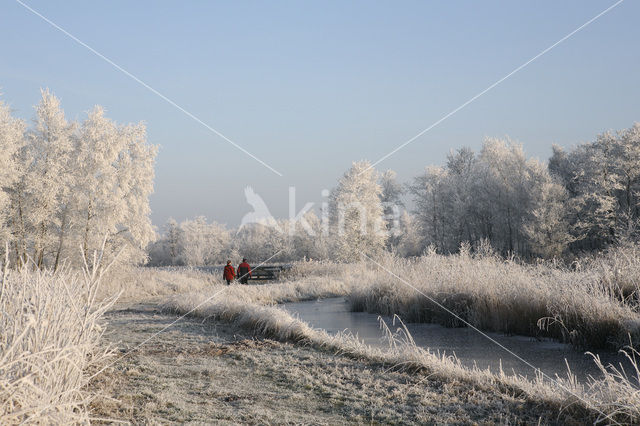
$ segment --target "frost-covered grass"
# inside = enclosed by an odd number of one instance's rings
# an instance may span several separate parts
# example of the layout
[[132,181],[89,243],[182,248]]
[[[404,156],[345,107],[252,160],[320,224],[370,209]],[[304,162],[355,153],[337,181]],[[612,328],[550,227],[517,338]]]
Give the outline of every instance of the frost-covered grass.
[[[109,329],[104,338],[128,354],[124,361],[109,368],[93,383],[106,398],[97,398],[92,405],[96,416],[139,424],[172,423],[225,424],[443,424],[551,424],[562,422],[578,424],[577,413],[559,413],[555,407],[528,400],[522,393],[504,392],[463,381],[432,378],[365,358],[358,359],[322,349],[291,342],[277,342],[231,324],[192,318],[182,319],[165,332],[155,334],[176,320],[174,315],[162,315],[150,304],[136,305],[108,312]],[[152,336],[151,341],[134,351],[130,350]]]
[[[446,380],[466,381],[476,386],[524,395],[531,400],[568,408],[584,419],[626,423],[640,421],[639,371],[621,371],[602,365],[603,379],[580,383],[571,375],[555,382],[541,376],[532,380],[500,373],[465,368],[455,359],[438,355],[417,347],[407,335],[393,343],[389,352],[383,352],[363,346],[351,335],[332,336],[314,329],[272,304],[348,295],[354,308],[388,315],[397,314],[406,321],[428,321],[451,325],[461,325],[420,293],[426,294],[481,329],[533,335],[545,333],[583,346],[600,347],[610,345],[621,347],[632,336],[632,342],[638,342],[637,272],[639,263],[634,249],[626,248],[575,264],[573,269],[543,263],[531,265],[503,259],[488,253],[473,256],[466,252],[453,256],[443,256],[431,253],[416,259],[402,259],[391,256],[376,260],[382,267],[370,261],[348,264],[325,262],[301,262],[296,264],[283,282],[260,285],[224,285],[217,278],[198,272],[143,269],[137,278],[142,283],[130,296],[144,296],[151,289],[154,295],[174,294],[163,306],[168,311],[229,322],[261,335],[283,341],[291,341],[405,369],[417,374],[426,374]],[[638,353],[628,346],[627,353],[632,357]],[[151,284],[143,284],[148,277],[152,278]],[[385,270],[403,278],[398,279]]]
[[416,346],[407,331],[403,329],[398,333],[387,332],[390,344],[389,351],[383,351],[365,346],[352,335],[341,334],[334,336],[313,328],[278,307],[261,305],[224,292],[203,303],[202,296],[196,294],[175,296],[164,305],[165,310],[181,314],[189,312],[192,316],[208,318],[232,323],[266,337],[282,341],[292,341],[376,363],[382,363],[394,368],[448,381],[456,380],[500,392],[524,395],[530,400],[557,407],[559,411],[564,407],[583,420],[593,421],[599,418],[607,421],[628,422],[639,420],[640,396],[632,384],[633,378],[624,379],[607,370],[604,380],[581,385],[571,374],[567,379],[549,380],[540,376],[533,380],[515,376],[508,376],[501,371],[494,374],[486,370],[464,368],[454,357],[446,357]]
[[99,285],[99,277],[95,274],[82,274],[67,272],[31,271],[26,267],[21,271],[8,271],[1,277],[0,310],[0,424],[55,424],[88,423],[90,419],[87,408],[92,396],[86,388],[91,370],[105,361],[109,356],[109,351],[98,347],[102,333],[101,316],[111,306],[113,299],[97,302],[96,298]]
[[311,276],[295,280],[290,280],[262,285],[233,285],[225,292],[230,297],[250,303],[256,303],[268,305],[272,304],[293,302],[343,296],[350,294],[352,290],[351,284],[342,279],[325,276]]
[[184,267],[166,268],[140,267],[123,265],[109,271],[105,276],[99,294],[101,298],[109,297],[115,294],[120,294],[118,301],[122,302],[134,300],[138,301],[156,298],[162,296],[199,291],[203,291],[222,284],[221,276],[213,275],[209,273],[192,268]]
[[122,266],[117,269],[109,271],[103,279],[104,283],[100,288],[99,297],[104,298],[119,294],[118,302],[144,301],[157,300],[161,297],[189,293],[200,293],[203,297],[224,288],[231,294],[240,299],[267,304],[281,303],[322,298],[344,296],[350,293],[350,283],[346,283],[341,277],[332,277],[317,270],[310,274],[306,270],[302,272],[295,268],[290,277],[282,282],[272,282],[256,284],[242,285],[235,281],[229,288],[219,275],[188,267],[160,268],[148,267]]
[[[380,265],[368,260],[350,264],[330,262],[296,262],[283,282],[246,286],[235,284],[226,290],[227,294],[245,302],[271,304],[348,295],[353,309],[387,315],[397,314],[406,321],[439,323],[448,326],[461,326],[462,322],[435,304],[431,298],[479,329],[532,336],[547,336],[571,343],[581,348],[619,348],[625,345],[630,334],[634,342],[640,342],[640,319],[638,299],[640,292],[640,254],[637,248],[630,247],[612,251],[603,256],[583,260],[572,265],[572,269],[549,263],[527,264],[513,260],[505,260],[488,252],[472,256],[464,251],[457,255],[446,256],[430,253],[417,258],[407,259],[389,255],[376,260]],[[130,268],[109,276],[105,294],[122,289],[124,293],[121,300],[138,300],[151,297],[197,292],[203,298],[224,286],[220,277],[196,270],[178,267],[175,271],[152,268]]]
[[609,296],[618,300],[628,305],[636,307],[640,306],[640,246],[636,244],[631,244],[614,248],[601,255],[597,255],[576,260],[573,264],[576,270],[590,272],[595,280],[599,282],[602,288]]

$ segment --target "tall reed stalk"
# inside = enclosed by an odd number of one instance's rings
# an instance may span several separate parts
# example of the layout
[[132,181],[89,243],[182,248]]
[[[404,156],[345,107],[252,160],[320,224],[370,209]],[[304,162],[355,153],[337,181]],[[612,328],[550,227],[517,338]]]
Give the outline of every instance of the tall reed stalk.
[[115,296],[98,302],[97,297],[101,277],[100,258],[96,256],[92,265],[86,265],[84,273],[74,272],[67,269],[57,272],[26,269],[12,270],[5,263],[0,285],[0,424],[54,424],[87,423],[91,420],[87,409],[92,393],[87,389],[89,370],[105,361],[111,355],[108,350],[98,348],[103,329],[100,318],[115,301]]

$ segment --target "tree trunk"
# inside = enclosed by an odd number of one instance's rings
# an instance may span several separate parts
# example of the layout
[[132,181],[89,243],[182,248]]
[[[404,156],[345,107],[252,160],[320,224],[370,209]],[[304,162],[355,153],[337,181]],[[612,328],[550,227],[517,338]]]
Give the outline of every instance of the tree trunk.
[[89,262],[89,258],[88,249],[89,251],[88,243],[90,227],[90,221],[92,217],[92,202],[90,201],[87,208],[87,215],[84,235],[83,242],[83,254],[88,265]]
[[22,207],[22,200],[21,195],[18,195],[18,217],[20,225],[20,232],[19,241],[16,242],[16,256],[17,254],[16,262],[19,270],[24,264],[26,260],[26,240],[24,218]]
[[63,247],[64,243],[64,239],[66,232],[66,227],[68,207],[66,207],[63,213],[60,232],[57,250],[53,269],[55,273],[58,268]]
[[44,222],[45,221],[41,222],[41,232],[39,253],[34,252],[34,260],[36,260],[36,268],[42,270],[43,268],[43,261],[44,257],[45,245],[44,241],[46,236],[46,226]]

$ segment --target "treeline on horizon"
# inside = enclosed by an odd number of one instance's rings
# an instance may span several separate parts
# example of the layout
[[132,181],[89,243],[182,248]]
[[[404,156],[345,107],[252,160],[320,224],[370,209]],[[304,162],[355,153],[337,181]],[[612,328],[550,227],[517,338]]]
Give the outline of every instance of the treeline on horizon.
[[0,254],[6,255],[13,266],[21,267],[26,264],[35,269],[58,269],[63,263],[79,267],[97,251],[103,254],[103,261],[107,262],[117,255],[122,262],[137,263],[146,261],[146,247],[156,236],[150,220],[149,196],[153,190],[154,166],[157,148],[147,143],[145,126],[141,124],[120,125],[107,118],[102,107],[95,106],[82,122],[67,121],[58,99],[48,90],[41,90],[41,101],[35,107],[35,114],[31,127],[22,119],[13,117],[9,106],[0,100]]
[[[170,219],[158,239],[150,219],[149,196],[153,190],[156,147],[148,144],[144,124],[119,124],[107,118],[102,107],[95,107],[82,122],[67,121],[59,101],[49,90],[43,90],[31,125],[13,116],[9,106],[0,101],[0,254],[8,256],[11,263],[18,266],[30,261],[34,268],[58,268],[62,263],[83,264],[82,256],[103,248],[107,259],[118,254],[123,262],[156,265],[210,265],[242,257],[258,261],[289,261],[301,259],[352,261],[390,251],[402,257],[418,256],[428,249],[444,254],[456,253],[464,243],[473,248],[490,246],[504,256],[515,255],[525,259],[566,259],[620,245],[636,243],[639,237],[640,155],[640,123],[618,132],[606,132],[567,151],[555,146],[547,164],[526,156],[521,145],[504,139],[487,139],[478,153],[465,147],[450,153],[444,165],[428,167],[409,184],[399,184],[393,171],[378,173],[367,161],[355,162],[331,191],[328,211],[321,218],[312,211],[304,215],[306,226],[287,220],[277,220],[277,226],[255,224],[234,230],[201,217],[179,223]],[[406,196],[413,197],[415,208],[407,212],[401,200]]]
[[[358,261],[363,253],[371,257],[387,249],[403,257],[418,256],[428,249],[445,254],[457,252],[464,243],[473,248],[490,246],[504,256],[517,256],[524,259],[568,259],[620,245],[636,243],[639,237],[640,155],[640,124],[635,123],[631,128],[599,135],[593,140],[566,151],[556,145],[547,164],[526,156],[521,145],[508,140],[487,138],[478,153],[466,147],[450,153],[445,165],[428,167],[408,185],[399,184],[393,171],[378,173],[366,161],[354,163],[331,192],[327,227],[313,211],[304,216],[313,233],[288,220],[277,220],[278,227],[256,224],[238,229],[229,229],[215,222],[210,224],[201,216],[178,224],[173,218],[164,227],[163,236],[149,246],[149,265],[209,265],[222,263],[225,259],[247,257],[256,261],[288,261],[304,259]],[[403,208],[402,197],[406,194],[412,197],[416,206],[410,213]],[[296,233],[287,231],[296,226]]]

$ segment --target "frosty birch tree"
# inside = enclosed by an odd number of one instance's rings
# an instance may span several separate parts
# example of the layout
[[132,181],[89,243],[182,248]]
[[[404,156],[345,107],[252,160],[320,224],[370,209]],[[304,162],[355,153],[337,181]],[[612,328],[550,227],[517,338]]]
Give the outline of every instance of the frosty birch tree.
[[336,259],[344,261],[359,261],[362,253],[369,256],[378,254],[384,248],[386,237],[384,230],[383,209],[380,199],[382,190],[378,182],[378,174],[367,161],[353,162],[352,167],[345,173],[331,194],[330,201],[330,213],[333,253]]
[[400,233],[400,210],[404,205],[401,198],[404,192],[403,188],[397,181],[397,175],[395,171],[391,170],[387,170],[380,176],[381,195],[380,197],[383,209],[385,224],[385,229],[387,233],[387,248],[395,247],[399,243]]
[[[26,223],[26,227],[31,231],[33,248],[32,259],[39,268],[43,267],[46,252],[52,252],[56,234],[62,234],[67,224],[67,213],[70,206],[70,188],[74,177],[71,164],[73,157],[73,134],[76,128],[75,123],[68,123],[58,100],[48,89],[41,91],[42,99],[36,107],[35,129],[27,134],[27,158],[29,162],[24,178],[25,202],[20,213]],[[24,258],[25,252],[20,255]]]
[[10,242],[11,228],[9,225],[10,211],[10,196],[22,173],[19,163],[19,153],[24,147],[24,139],[25,123],[21,120],[12,117],[9,106],[0,101],[0,244],[1,242],[0,252],[4,252],[5,244]]
[[131,261],[140,262],[146,258],[145,249],[148,243],[155,238],[155,234],[150,217],[149,197],[153,191],[155,157],[158,151],[157,147],[147,143],[146,134],[146,126],[142,123],[137,124],[129,124],[121,128],[121,133],[127,142],[126,150],[120,153],[117,163],[118,192],[122,197],[125,210],[122,221],[116,225],[116,231],[113,237],[114,242],[124,247],[126,251],[126,257]]
[[114,231],[113,227],[122,214],[121,194],[117,193],[117,173],[116,164],[119,155],[125,148],[126,141],[120,136],[115,123],[105,117],[103,109],[96,106],[88,115],[87,119],[82,124],[80,134],[76,139],[76,179],[74,183],[75,206],[74,225],[75,230],[74,244],[83,249],[85,256],[89,256],[90,248],[94,248],[101,243],[100,239]]
[[149,196],[153,188],[153,170],[156,148],[146,143],[146,130],[142,124],[121,126],[105,118],[102,108],[96,107],[80,127],[76,122],[68,122],[57,98],[48,90],[41,90],[42,99],[37,106],[33,128],[25,129],[24,123],[11,117],[7,107],[0,103],[0,217],[5,234],[10,231],[11,251],[19,268],[28,256],[37,268],[48,266],[57,268],[66,257],[76,263],[81,246],[86,254],[101,247],[105,236],[107,240],[107,256],[124,249],[122,260],[135,262],[144,259],[146,246],[153,236],[149,213]]
[[190,266],[212,265],[223,262],[224,251],[228,248],[230,239],[228,231],[222,226],[216,223],[208,224],[205,216],[199,216],[192,220],[183,221],[180,226],[183,243],[183,256],[186,264]]
[[93,109],[83,123],[76,141],[75,153],[76,161],[75,167],[76,177],[73,188],[75,207],[73,222],[74,226],[74,245],[82,247],[86,256],[92,251],[100,248],[104,238],[107,238],[107,250],[112,255],[124,249],[123,259],[134,262],[142,260],[144,256],[144,250],[154,234],[149,217],[150,212],[148,198],[153,189],[153,170],[156,148],[147,144],[145,127],[141,124],[120,126],[104,116],[104,110],[98,106]]

